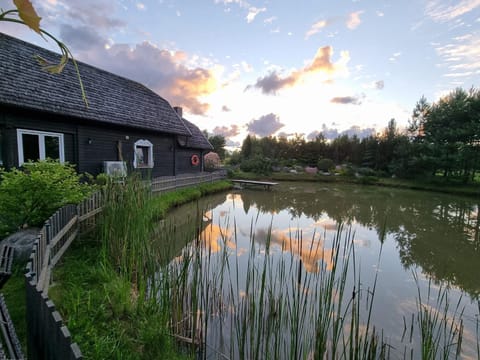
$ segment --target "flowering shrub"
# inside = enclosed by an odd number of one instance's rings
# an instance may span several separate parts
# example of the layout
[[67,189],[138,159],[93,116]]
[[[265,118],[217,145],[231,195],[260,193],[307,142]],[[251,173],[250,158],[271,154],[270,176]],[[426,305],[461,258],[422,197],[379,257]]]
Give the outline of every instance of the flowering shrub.
[[220,162],[220,158],[218,154],[214,152],[210,152],[205,155],[204,156],[204,162],[205,170],[213,170],[218,167],[219,167],[221,160]]

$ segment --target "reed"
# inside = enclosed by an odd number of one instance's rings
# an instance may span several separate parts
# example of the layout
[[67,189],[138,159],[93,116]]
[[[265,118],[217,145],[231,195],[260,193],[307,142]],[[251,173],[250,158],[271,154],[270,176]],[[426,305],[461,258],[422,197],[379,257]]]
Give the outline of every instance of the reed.
[[448,289],[442,285],[434,292],[432,285],[432,280],[428,279],[427,295],[425,299],[421,292],[417,273],[413,271],[413,276],[417,284],[417,288],[418,292],[416,301],[417,307],[416,321],[418,326],[421,342],[421,358],[425,360],[434,359],[451,359],[460,357],[462,344],[464,326],[463,321],[464,308],[461,304],[461,296],[456,304],[451,305],[448,294]]
[[[211,240],[208,233],[203,232],[185,248],[184,253],[162,270],[163,283],[173,284],[168,290],[171,308],[173,331],[183,338],[191,338],[192,342],[203,343],[202,355],[204,359],[215,349],[214,353],[230,359],[283,359],[336,358],[340,357],[364,359],[378,358],[385,353],[386,344],[370,323],[376,280],[372,288],[363,289],[360,280],[360,275],[354,268],[353,234],[340,226],[329,248],[320,248],[321,241],[316,234],[310,239],[303,239],[301,230],[290,233],[294,240],[289,242],[298,249],[282,249],[280,255],[271,252],[272,227],[268,229],[263,246],[256,244],[256,219],[253,219],[250,228],[248,257],[240,263],[241,259],[238,246],[232,248],[231,243],[238,245],[236,224],[231,232],[225,231],[220,235],[221,250],[214,254],[211,246],[206,246]],[[301,259],[293,254],[299,253],[307,245],[309,249],[307,256],[315,257],[316,253],[329,254],[329,258],[324,258],[316,272],[307,272]],[[220,227],[224,229],[229,227],[228,222]],[[354,284],[353,288],[347,288],[348,283]],[[164,292],[161,296],[166,303]],[[185,316],[192,317],[186,321]]]
[[[104,268],[114,272],[119,279],[107,278],[109,286],[102,295],[87,297],[70,290],[71,313],[99,315],[106,311],[112,315],[110,319],[139,317],[143,320],[134,324],[143,328],[140,334],[131,329],[100,337],[95,346],[112,348],[109,356],[117,356],[121,348],[138,350],[124,339],[134,335],[142,345],[142,358],[158,356],[160,350],[147,351],[158,334],[169,334],[171,338],[187,346],[190,358],[247,359],[382,359],[390,357],[393,347],[386,342],[383,332],[374,326],[372,319],[375,309],[378,273],[371,284],[365,284],[360,273],[360,261],[355,253],[354,234],[351,229],[340,224],[333,238],[328,238],[326,233],[315,233],[306,239],[301,230],[291,230],[282,247],[273,241],[273,218],[266,232],[261,235],[258,231],[260,214],[252,218],[247,236],[249,244],[245,256],[242,249],[244,244],[235,220],[228,215],[219,220],[215,231],[202,220],[206,209],[198,208],[190,229],[184,229],[179,251],[176,225],[168,221],[156,222],[168,208],[199,196],[205,190],[195,189],[154,197],[135,179],[121,187],[111,183],[100,230]],[[443,289],[434,297],[430,287],[425,299],[418,286],[417,309],[409,325],[404,320],[407,336],[404,357],[416,358],[415,339],[420,339],[419,357],[426,359],[459,357],[462,351],[463,311],[459,302],[453,306],[449,302],[448,289]],[[317,270],[306,269],[306,259],[319,259]],[[100,297],[107,298],[106,303],[99,305]],[[378,256],[378,269],[381,262],[381,249]],[[479,335],[477,318],[477,344]]]

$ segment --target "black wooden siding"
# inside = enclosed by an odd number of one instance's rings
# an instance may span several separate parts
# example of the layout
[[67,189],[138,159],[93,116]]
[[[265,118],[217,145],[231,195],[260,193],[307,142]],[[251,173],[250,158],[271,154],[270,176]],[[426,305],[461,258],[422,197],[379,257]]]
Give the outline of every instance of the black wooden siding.
[[134,143],[138,140],[149,140],[153,145],[153,151],[154,169],[141,169],[144,175],[153,177],[173,175],[174,167],[174,136],[167,134],[162,135],[139,131],[135,129],[120,129],[113,127],[103,127],[79,126],[78,130],[79,154],[79,171],[97,174],[103,171],[103,161],[125,161],[129,170],[133,170],[134,148]]
[[[177,148],[176,153],[176,174],[194,173],[201,172],[203,168],[203,160],[202,151],[197,149]],[[194,154],[198,156],[200,160],[199,164],[196,166],[192,166],[191,159]]]
[[[103,161],[126,161],[128,170],[133,170],[134,143],[141,139],[150,141],[153,145],[154,169],[140,169],[144,177],[158,177],[200,172],[203,167],[203,160],[202,151],[197,149],[180,148],[175,139],[175,135],[150,132],[132,128],[109,125],[98,125],[84,124],[81,119],[60,117],[53,115],[8,108],[0,108],[0,129],[2,129],[4,166],[9,168],[18,166],[18,156],[16,128],[60,133],[64,134],[64,142],[65,160],[77,165],[77,172],[87,172],[93,175],[103,172]],[[200,164],[196,166],[191,165],[191,158],[194,153],[200,157]]]
[[76,163],[75,139],[76,131],[76,126],[68,122],[46,121],[45,120],[39,121],[36,117],[23,112],[14,111],[9,113],[0,107],[0,112],[3,112],[3,116],[0,119],[0,125],[5,131],[4,147],[5,151],[4,158],[6,168],[14,167],[18,167],[17,129],[22,129],[53,132],[64,134],[64,146],[65,160],[71,163]]

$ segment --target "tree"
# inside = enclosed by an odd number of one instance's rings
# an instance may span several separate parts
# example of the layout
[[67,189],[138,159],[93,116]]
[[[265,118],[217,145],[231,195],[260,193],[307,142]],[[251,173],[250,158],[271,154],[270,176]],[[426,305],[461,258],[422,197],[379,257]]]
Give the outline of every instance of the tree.
[[417,102],[413,111],[412,117],[409,121],[409,125],[408,130],[410,134],[415,140],[419,140],[423,138],[424,134],[424,124],[431,110],[431,106],[428,102],[424,95],[418,102]]
[[213,151],[217,153],[222,161],[223,159],[224,161],[226,150],[225,152],[226,141],[224,136],[220,135],[215,135],[208,137],[208,140],[213,147]]
[[253,150],[252,137],[249,135],[247,135],[242,144],[241,150],[241,154],[244,159],[246,159],[250,158],[253,154]]
[[473,179],[478,168],[480,137],[480,95],[479,91],[473,88],[469,91],[458,88],[429,106],[422,96],[414,111],[411,128],[418,131],[419,135],[428,145],[431,151],[431,160],[434,165],[433,171],[441,170],[444,176],[461,176],[466,181]]

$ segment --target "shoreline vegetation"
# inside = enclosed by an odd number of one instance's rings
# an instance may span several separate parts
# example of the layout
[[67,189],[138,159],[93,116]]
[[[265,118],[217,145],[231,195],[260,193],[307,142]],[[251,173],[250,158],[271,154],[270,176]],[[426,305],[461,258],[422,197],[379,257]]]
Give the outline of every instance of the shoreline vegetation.
[[[232,184],[226,180],[191,188],[183,189],[153,197],[140,190],[138,182],[133,181],[121,192],[111,188],[111,208],[104,217],[103,224],[93,233],[73,243],[62,262],[55,270],[53,277],[54,285],[49,294],[64,318],[71,333],[86,358],[130,358],[134,359],[151,358],[188,359],[195,357],[192,347],[185,345],[185,341],[195,343],[195,325],[190,322],[186,328],[189,332],[189,336],[174,335],[171,330],[173,316],[186,310],[172,307],[170,297],[179,298],[180,293],[172,293],[172,289],[180,285],[190,301],[190,312],[199,312],[198,304],[192,305],[199,293],[198,284],[205,280],[200,274],[195,285],[187,284],[187,278],[179,272],[170,274],[155,288],[148,279],[159,270],[158,264],[165,264],[172,256],[166,244],[175,229],[170,225],[163,229],[164,235],[159,237],[159,229],[154,229],[149,226],[164,218],[170,209],[208,194],[222,191],[232,188]],[[278,181],[309,181],[335,183],[349,183],[406,188],[451,193],[459,195],[479,196],[479,186],[460,184],[441,184],[385,178],[360,178],[340,176],[326,176],[306,174],[275,174],[264,176],[247,173],[235,173],[234,177],[242,179],[266,179]],[[4,293],[21,342],[25,346],[26,328],[24,316],[23,276],[18,270],[5,286]],[[376,331],[367,339],[358,331],[355,341],[360,341],[364,350],[379,352],[384,357],[388,346]],[[184,258],[183,267],[196,267],[197,274],[203,265],[195,262],[201,255]],[[150,245],[144,248],[141,239],[147,238],[157,234]],[[432,323],[430,328],[423,323],[423,330],[433,332],[438,324]],[[451,336],[461,336],[461,328],[452,328]],[[358,330],[362,325],[357,318],[351,320]],[[254,338],[237,340],[245,346]],[[359,307],[371,306],[373,298],[369,304],[354,303]],[[161,294],[163,290],[166,294],[159,299],[151,294]],[[352,344],[348,344],[350,351],[359,351]],[[259,342],[256,346],[257,350],[265,346]],[[420,306],[417,318],[425,309]],[[163,248],[163,253],[156,252],[155,248]],[[432,315],[425,314],[422,321]],[[330,288],[331,293],[340,290]],[[444,346],[438,343],[429,346]]]
[[236,171],[230,176],[237,179],[249,180],[286,181],[296,181],[332,183],[345,183],[363,185],[368,185],[426,191],[445,193],[456,195],[480,197],[480,183],[466,183],[438,177],[434,178],[427,178],[424,180],[410,180],[406,179],[369,176],[363,176],[359,177],[339,175],[340,176],[302,173],[288,174],[290,173],[273,173],[266,175]]
[[171,315],[165,307],[158,306],[157,299],[150,295],[158,289],[149,280],[158,272],[160,263],[171,255],[168,249],[169,235],[160,234],[156,226],[166,215],[168,210],[206,195],[230,189],[232,185],[227,181],[219,181],[164,193],[160,195],[152,195],[139,179],[129,178],[124,185],[107,184],[106,194],[107,199],[98,228],[87,237],[73,243],[61,264],[54,271],[53,278],[55,285],[50,290],[49,295],[63,316],[75,342],[79,344],[81,350],[85,358],[160,359],[189,359],[188,353],[177,347],[167,325]]
[[[187,247],[180,252],[170,247],[176,229],[174,224],[162,223],[160,231],[156,220],[163,219],[170,208],[196,199],[206,194],[229,189],[232,183],[225,181],[177,191],[153,197],[135,181],[128,181],[124,188],[114,186],[107,190],[109,199],[102,215],[102,223],[94,236],[76,242],[67,253],[62,265],[55,269],[53,279],[57,285],[51,288],[50,296],[65,319],[74,341],[78,343],[86,358],[110,358],[143,359],[158,358],[179,359],[206,358],[208,351],[226,359],[243,358],[261,359],[270,354],[285,355],[290,358],[323,358],[327,356],[350,358],[389,358],[392,349],[384,337],[389,337],[371,323],[376,283],[363,284],[357,271],[352,233],[340,226],[335,238],[331,240],[332,258],[327,262],[340,265],[331,269],[322,265],[318,273],[308,274],[298,259],[292,258],[278,265],[269,260],[269,243],[265,245],[265,262],[256,264],[257,252],[252,245],[249,256],[244,293],[240,296],[238,280],[229,279],[239,268],[239,264],[228,260],[227,245],[223,247],[224,255],[214,256],[201,237],[202,209],[198,209],[195,221],[197,229],[181,246]],[[403,318],[405,330],[408,334],[403,355],[409,357],[419,351],[426,355],[426,359],[442,354],[447,358],[460,354],[463,328],[461,308],[450,313],[447,291],[438,294],[438,306],[424,305],[419,289],[417,313]],[[230,353],[219,353],[204,343],[209,333],[213,330],[215,321],[230,323],[231,327],[227,342]],[[222,242],[236,241],[222,234]],[[417,340],[421,342],[420,348],[412,348]],[[313,238],[311,251],[324,251],[313,246]],[[302,234],[291,234],[300,240]],[[239,309],[230,313],[227,308]]]

